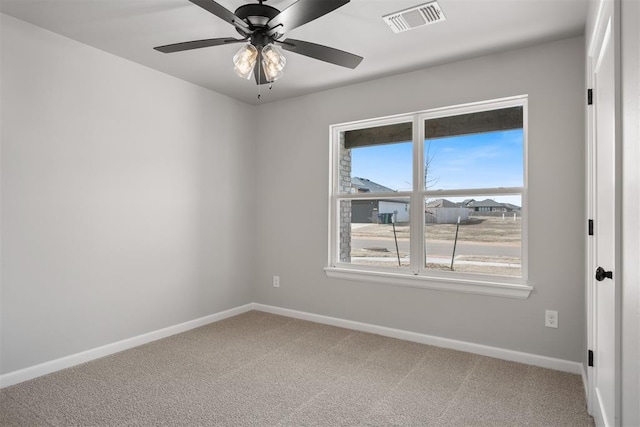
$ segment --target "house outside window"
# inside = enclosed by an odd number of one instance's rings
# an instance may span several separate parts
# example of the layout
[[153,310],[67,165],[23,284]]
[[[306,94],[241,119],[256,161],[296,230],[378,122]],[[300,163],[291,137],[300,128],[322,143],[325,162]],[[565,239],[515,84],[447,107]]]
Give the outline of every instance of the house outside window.
[[331,178],[329,260],[326,270],[330,277],[523,298],[527,297],[532,288],[527,284],[526,182],[527,96],[502,99],[331,126]]

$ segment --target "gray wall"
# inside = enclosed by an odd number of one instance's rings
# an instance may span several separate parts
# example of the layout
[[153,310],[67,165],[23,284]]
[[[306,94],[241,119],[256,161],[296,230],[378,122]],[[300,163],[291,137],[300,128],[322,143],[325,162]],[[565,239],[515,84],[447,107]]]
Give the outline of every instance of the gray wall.
[[253,205],[251,191],[254,182],[251,128],[245,127],[245,118],[255,113],[255,108],[2,15],[2,206],[1,325],[2,329],[1,374],[242,305],[251,301],[251,261]]
[[[584,194],[584,38],[574,38],[556,42],[482,57],[260,106],[257,123],[264,136],[256,147],[258,183],[256,196],[260,212],[257,217],[255,295],[257,302],[357,321],[575,361],[582,361],[584,348],[584,245],[585,241]],[[527,300],[520,300],[328,279],[323,272],[327,259],[329,157],[329,125],[349,121],[516,95],[529,94],[529,276],[535,290]],[[544,328],[544,309],[558,310],[560,328]],[[291,206],[305,206],[304,215],[293,215],[285,209]],[[273,275],[281,276],[281,288],[273,288],[270,281]],[[550,216],[549,206],[556,207]]]

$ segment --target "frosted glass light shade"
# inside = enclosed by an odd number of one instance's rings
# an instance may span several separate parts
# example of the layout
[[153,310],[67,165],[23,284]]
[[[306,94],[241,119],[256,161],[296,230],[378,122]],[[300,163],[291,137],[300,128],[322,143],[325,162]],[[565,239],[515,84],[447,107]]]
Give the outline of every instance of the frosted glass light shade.
[[251,76],[256,63],[257,58],[258,54],[258,50],[254,46],[250,44],[246,44],[234,55],[233,60],[234,66],[234,70],[237,75],[245,79],[249,79]]
[[283,76],[283,70],[286,64],[286,59],[276,47],[270,44],[266,46],[262,49],[262,66],[268,82],[272,82],[277,80]]

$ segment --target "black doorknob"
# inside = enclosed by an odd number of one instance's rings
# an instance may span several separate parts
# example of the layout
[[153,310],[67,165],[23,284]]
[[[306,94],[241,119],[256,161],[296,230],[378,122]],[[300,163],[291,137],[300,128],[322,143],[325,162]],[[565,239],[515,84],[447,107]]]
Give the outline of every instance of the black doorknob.
[[601,267],[597,267],[595,277],[597,281],[602,281],[606,278],[613,279],[613,272],[611,271],[606,271]]

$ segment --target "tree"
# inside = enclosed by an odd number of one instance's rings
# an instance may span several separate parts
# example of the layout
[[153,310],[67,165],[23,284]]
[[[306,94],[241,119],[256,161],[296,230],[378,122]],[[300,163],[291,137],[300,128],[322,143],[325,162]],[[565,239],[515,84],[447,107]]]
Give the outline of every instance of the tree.
[[425,164],[424,175],[425,189],[429,189],[436,185],[439,180],[439,177],[430,174],[430,170],[432,166],[433,161],[435,158],[435,153],[431,154],[430,149],[430,141],[425,141],[426,146],[425,155]]

